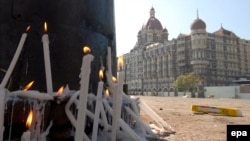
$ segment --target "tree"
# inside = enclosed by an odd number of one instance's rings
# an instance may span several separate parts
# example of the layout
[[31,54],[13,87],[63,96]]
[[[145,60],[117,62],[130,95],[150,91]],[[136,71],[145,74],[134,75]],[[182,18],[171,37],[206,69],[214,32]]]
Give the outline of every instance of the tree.
[[187,91],[192,91],[199,82],[200,84],[201,78],[194,73],[195,72],[191,72],[189,73],[183,74],[178,76],[175,81],[174,83],[174,87],[179,90],[182,91],[186,92]]

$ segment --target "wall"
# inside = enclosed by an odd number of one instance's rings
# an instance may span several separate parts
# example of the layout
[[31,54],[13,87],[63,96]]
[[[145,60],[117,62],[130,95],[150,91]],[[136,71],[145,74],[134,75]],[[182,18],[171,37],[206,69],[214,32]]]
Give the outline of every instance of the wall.
[[205,96],[214,95],[215,98],[233,98],[237,97],[235,98],[246,99],[250,99],[250,92],[248,93],[240,93],[240,86],[220,86],[216,87],[205,87],[206,90],[205,95]]

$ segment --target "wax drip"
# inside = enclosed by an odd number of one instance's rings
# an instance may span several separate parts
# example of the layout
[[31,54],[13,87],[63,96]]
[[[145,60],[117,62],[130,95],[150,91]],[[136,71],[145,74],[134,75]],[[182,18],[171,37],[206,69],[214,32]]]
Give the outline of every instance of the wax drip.
[[8,140],[11,140],[12,131],[13,117],[14,109],[15,105],[15,101],[13,101],[12,104],[11,116],[10,120],[10,124],[9,135]]

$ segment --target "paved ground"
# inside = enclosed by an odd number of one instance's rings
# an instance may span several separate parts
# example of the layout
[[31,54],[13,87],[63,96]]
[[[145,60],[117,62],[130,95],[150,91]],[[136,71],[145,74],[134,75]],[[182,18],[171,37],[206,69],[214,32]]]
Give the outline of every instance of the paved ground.
[[[212,99],[206,98],[202,99],[196,98],[171,97],[143,96],[139,98],[146,103],[169,124],[171,125],[176,132],[176,134],[171,136],[166,139],[172,141],[226,141],[226,126],[229,124],[246,124],[250,125],[250,100],[236,99]],[[217,115],[209,114],[194,114],[190,108],[192,104],[198,104],[210,106],[216,106],[231,107],[236,108],[242,111],[243,117],[233,117]],[[141,118],[147,123],[154,121],[147,114],[146,116],[145,112],[141,111]]]

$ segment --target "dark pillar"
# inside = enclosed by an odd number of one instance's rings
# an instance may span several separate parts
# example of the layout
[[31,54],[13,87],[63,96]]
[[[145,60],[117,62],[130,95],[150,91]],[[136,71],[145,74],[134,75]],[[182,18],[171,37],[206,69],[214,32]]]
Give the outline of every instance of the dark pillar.
[[[100,67],[100,56],[105,66],[106,63],[107,46],[111,46],[113,64],[116,64],[115,28],[114,19],[114,0],[108,0],[103,1],[97,0],[75,0],[71,1],[67,0],[6,0],[0,0],[0,80],[2,80],[5,73],[4,70],[7,70],[15,52],[20,38],[25,29],[29,25],[31,25],[31,29],[29,33],[21,55],[16,67],[11,77],[12,82],[8,84],[8,88],[11,90],[19,89],[30,81],[34,80],[35,82],[32,88],[41,91],[46,91],[45,73],[42,43],[41,40],[43,32],[43,24],[46,20],[48,24],[48,31],[50,43],[50,51],[51,65],[53,80],[53,88],[55,92],[61,85],[69,84],[70,89],[79,89],[79,76],[83,53],[82,52],[82,47],[86,45],[90,46],[95,57],[92,66],[90,90],[95,93],[98,80],[98,71]],[[116,65],[113,65],[113,73],[116,74]]]

